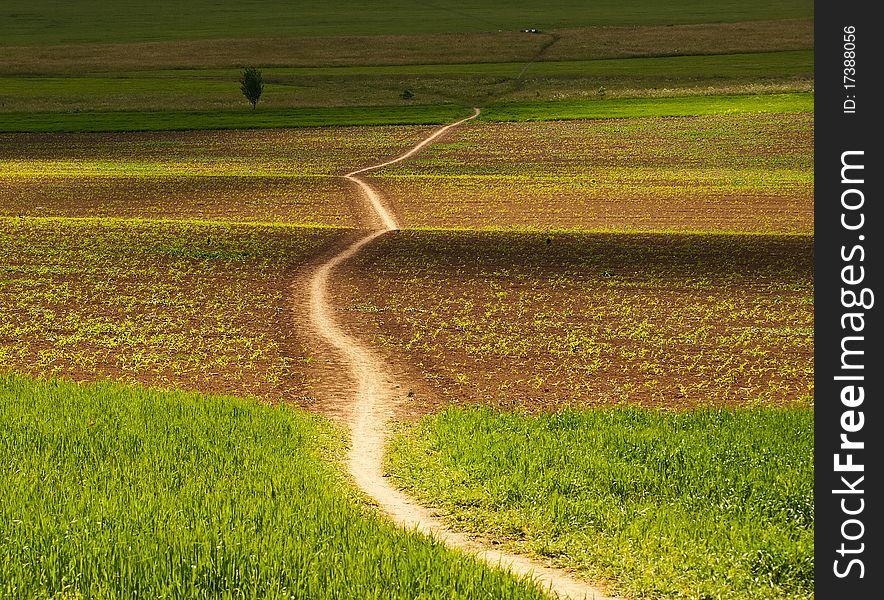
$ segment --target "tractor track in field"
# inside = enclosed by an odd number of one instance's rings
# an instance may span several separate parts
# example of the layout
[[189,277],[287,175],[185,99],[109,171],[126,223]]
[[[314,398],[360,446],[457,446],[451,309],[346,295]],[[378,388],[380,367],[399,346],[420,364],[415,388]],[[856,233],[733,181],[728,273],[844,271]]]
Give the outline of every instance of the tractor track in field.
[[468,553],[493,566],[508,570],[518,576],[529,576],[553,597],[574,600],[614,600],[602,590],[576,578],[560,569],[544,566],[526,557],[499,551],[480,541],[449,529],[427,509],[393,486],[383,473],[383,460],[388,421],[404,398],[401,389],[380,354],[344,330],[335,316],[335,310],[328,298],[328,291],[337,267],[359,253],[361,249],[379,237],[399,229],[395,216],[384,204],[381,194],[359,175],[408,159],[450,130],[478,116],[480,112],[477,107],[471,116],[436,130],[405,152],[390,160],[356,170],[343,176],[358,187],[382,228],[365,231],[363,235],[341,248],[317,266],[309,277],[309,322],[315,336],[332,348],[349,372],[352,387],[347,392],[347,419],[351,433],[351,444],[348,457],[348,468],[358,487],[375,501],[380,509],[401,527],[420,531],[441,541],[450,548]]

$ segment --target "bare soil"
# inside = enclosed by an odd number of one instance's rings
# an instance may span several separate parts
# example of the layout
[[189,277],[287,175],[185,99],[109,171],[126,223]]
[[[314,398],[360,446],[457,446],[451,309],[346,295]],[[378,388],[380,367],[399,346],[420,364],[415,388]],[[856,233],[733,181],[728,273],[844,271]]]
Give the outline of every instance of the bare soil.
[[[483,404],[525,411],[547,411],[569,406],[611,406],[625,403],[679,410],[700,406],[801,405],[813,400],[813,238],[806,236],[464,232],[404,232],[380,240],[343,268],[335,300],[350,328],[375,341],[377,347],[406,370],[415,393],[409,400],[409,415],[427,414],[450,404]],[[415,387],[419,380],[430,390]]]
[[721,115],[702,117],[648,118],[526,123],[481,123],[452,133],[447,140],[415,158],[372,175],[372,183],[388,199],[404,227],[499,229],[507,227],[591,231],[641,231],[789,233],[813,233],[813,114],[787,114]]

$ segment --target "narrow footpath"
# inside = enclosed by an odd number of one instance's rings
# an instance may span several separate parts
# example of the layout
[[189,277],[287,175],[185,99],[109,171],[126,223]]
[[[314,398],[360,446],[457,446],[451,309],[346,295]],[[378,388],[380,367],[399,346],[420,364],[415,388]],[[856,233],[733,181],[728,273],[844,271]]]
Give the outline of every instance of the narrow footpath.
[[399,228],[396,217],[384,203],[381,194],[359,175],[408,159],[452,129],[478,116],[481,111],[476,107],[471,116],[438,129],[407,151],[393,159],[348,173],[343,176],[358,186],[368,205],[383,225],[382,229],[372,230],[319,265],[310,279],[309,318],[314,334],[334,349],[348,369],[353,386],[348,413],[348,420],[351,431],[351,447],[348,458],[349,471],[356,483],[397,525],[409,529],[416,529],[441,541],[450,548],[469,553],[495,567],[509,570],[517,576],[530,575],[551,597],[574,600],[617,600],[594,587],[571,576],[562,570],[543,566],[526,557],[497,551],[463,534],[449,530],[425,508],[393,486],[383,475],[383,454],[388,435],[387,424],[395,409],[403,399],[401,390],[408,388],[397,384],[381,357],[364,343],[347,333],[336,320],[334,310],[328,299],[328,291],[337,267],[360,252],[362,248],[381,236]]

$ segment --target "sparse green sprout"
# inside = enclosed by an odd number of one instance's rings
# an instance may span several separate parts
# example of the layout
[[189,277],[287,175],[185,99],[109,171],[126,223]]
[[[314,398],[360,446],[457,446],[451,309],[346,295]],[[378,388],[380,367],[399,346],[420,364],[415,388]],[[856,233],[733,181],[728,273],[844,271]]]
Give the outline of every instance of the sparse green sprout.
[[400,98],[404,100],[409,100],[413,98],[414,97],[414,93],[410,90],[409,89],[405,89],[404,91],[400,93]]
[[254,110],[259,99],[263,91],[264,85],[261,71],[252,65],[243,69],[240,80],[241,87],[240,88],[243,94],[251,104]]

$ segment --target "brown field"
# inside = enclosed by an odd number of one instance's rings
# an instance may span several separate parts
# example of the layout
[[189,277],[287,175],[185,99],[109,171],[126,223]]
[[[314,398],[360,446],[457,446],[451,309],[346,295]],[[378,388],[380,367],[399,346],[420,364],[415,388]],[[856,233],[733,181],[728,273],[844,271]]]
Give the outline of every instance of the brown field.
[[331,229],[192,223],[167,223],[27,218],[0,220],[0,371],[19,371],[38,376],[56,376],[77,381],[110,379],[147,385],[257,396],[266,400],[284,400],[309,404],[313,377],[309,371],[311,356],[302,328],[296,326],[290,286],[295,273],[343,234]]
[[433,410],[438,403],[485,403],[517,409],[552,409],[567,405],[594,406],[626,403],[681,408],[702,405],[797,405],[812,403],[813,363],[812,236],[637,234],[562,234],[490,232],[400,232],[386,235],[352,262],[339,289],[338,303],[347,313],[350,326],[383,347],[392,362],[411,365],[415,412]]
[[117,44],[84,44],[53,46],[0,46],[0,74],[62,74],[124,69],[201,68],[240,66],[247,63],[268,66],[324,66],[422,64],[531,61],[541,53],[544,60],[570,60],[790,50],[813,48],[813,21],[809,19],[692,25],[576,28],[551,31],[548,35],[528,35],[518,32],[361,36],[323,36],[291,38],[195,40]]
[[349,226],[359,225],[349,204],[353,200],[352,186],[342,179],[324,176],[312,177],[263,176],[259,177],[192,177],[182,176],[138,177],[37,177],[21,179],[5,190],[0,215],[7,216],[29,215],[36,216],[101,217],[125,218],[204,219],[244,222],[249,221]]
[[813,115],[808,113],[527,123],[477,124],[462,128],[414,159],[373,173],[373,182],[384,192],[405,227],[472,228],[520,228],[633,231],[712,231],[812,233],[813,226]]
[[[339,230],[291,227],[282,224],[371,226],[354,186],[337,175],[357,163],[373,163],[419,138],[423,128],[348,128],[345,135],[339,130],[302,130],[56,135],[3,135],[0,144],[0,311],[0,369],[80,380],[110,379],[306,403],[312,403],[311,357],[292,303],[292,282],[300,268],[343,234]],[[243,221],[271,222],[275,225],[245,225]]]
[[[526,408],[633,403],[679,407],[701,404],[797,404],[812,402],[812,115],[792,114],[469,125],[403,163],[373,173],[372,178],[406,226],[508,229],[515,231],[407,231],[385,235],[346,267],[345,278],[335,285],[337,307],[359,338],[375,341],[414,385],[416,413],[450,402],[480,402]],[[345,383],[337,366],[305,334],[304,267],[344,238],[335,230],[291,227],[283,224],[375,226],[355,188],[338,175],[396,154],[428,132],[425,126],[264,131],[2,136],[0,147],[0,266],[7,274],[0,285],[0,368],[80,379],[110,378],[294,401],[333,413]],[[708,232],[760,232],[766,235],[712,234]],[[552,232],[563,228],[603,232]]]
[[427,129],[420,127],[355,128],[335,129],[109,134],[0,135],[0,216],[35,216],[152,218],[274,222],[339,226],[371,225],[359,221],[356,215],[364,214],[357,191],[339,175],[355,167],[384,158],[418,139]]

